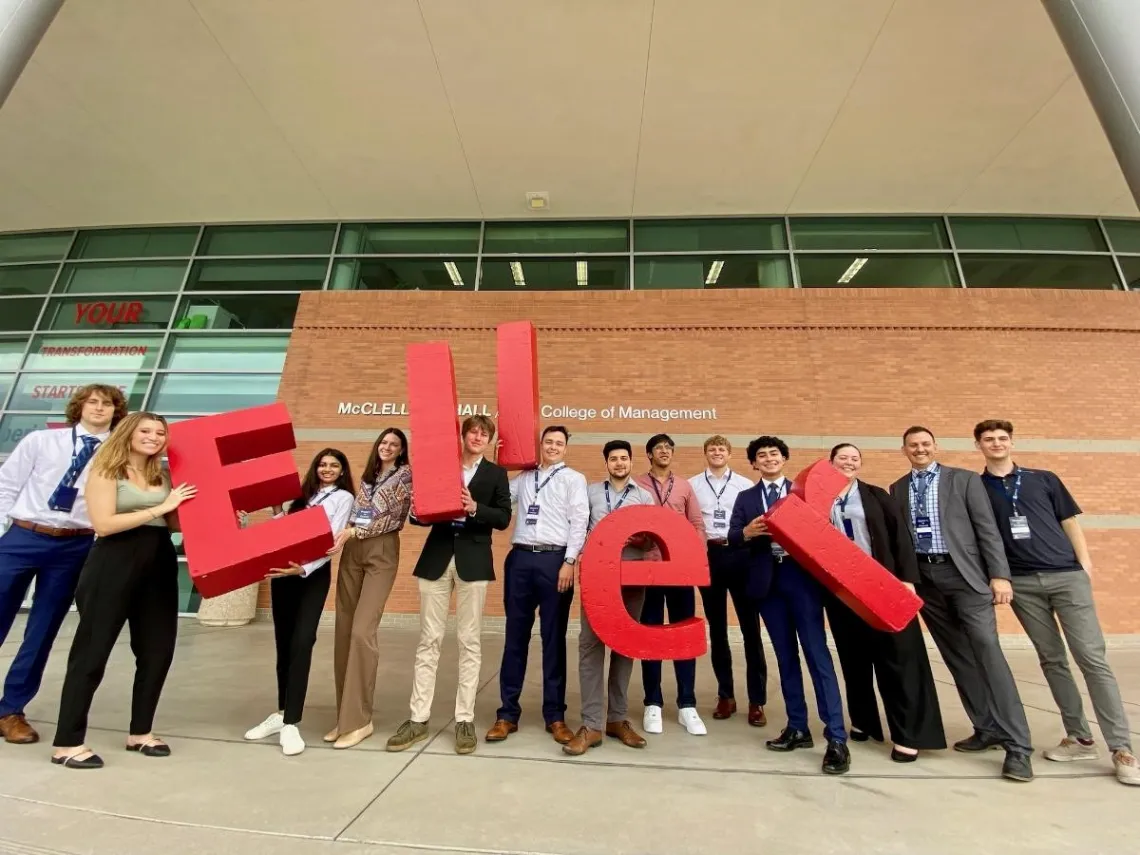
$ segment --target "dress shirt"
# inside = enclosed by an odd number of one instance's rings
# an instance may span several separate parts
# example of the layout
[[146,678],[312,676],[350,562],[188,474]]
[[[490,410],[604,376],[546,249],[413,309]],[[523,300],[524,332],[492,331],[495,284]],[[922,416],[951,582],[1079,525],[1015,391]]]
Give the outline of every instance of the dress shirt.
[[[334,538],[346,528],[354,503],[354,497],[352,493],[332,486],[328,486],[320,489],[311,499],[307,507],[321,507],[328,517]],[[326,556],[303,564],[300,576],[307,577],[320,567],[329,562],[330,558]],[[285,512],[273,515],[275,519],[286,516]]]
[[837,530],[846,537],[846,531],[843,522],[844,516],[850,522],[853,534],[853,541],[867,556],[872,554],[871,540],[864,507],[857,481],[852,483],[845,496],[841,495],[835,499],[831,513],[831,521]]
[[[653,495],[631,479],[627,485],[628,489],[616,490],[611,482],[609,486],[609,501],[607,505],[606,480],[589,485],[588,496],[590,515],[589,530],[591,531],[607,515],[621,508],[638,505],[657,505]],[[629,545],[623,548],[621,558],[629,560],[637,560],[646,558],[647,549]]]
[[[80,425],[76,425],[76,437],[73,448],[71,429],[47,429],[34,432],[24,437],[0,468],[0,522],[9,522],[13,519],[59,528],[87,529],[91,527],[84,494],[90,463],[83,469],[75,485],[78,494],[71,512],[50,510],[48,501],[71,466],[73,453],[78,453],[83,444],[81,438],[90,434]],[[109,436],[109,432],[93,435],[102,442]]]
[[[478,456],[470,466],[461,466],[463,482],[465,488],[469,488],[471,481],[483,460],[483,456]],[[463,523],[471,514],[462,514],[453,520],[457,523]]]
[[[753,483],[746,477],[727,469],[722,477],[715,477],[707,468],[703,473],[693,476],[689,481],[700,507],[706,534],[709,540],[727,540],[728,523],[731,518],[737,496],[743,491],[752,487]],[[723,512],[723,516],[717,520],[714,514],[718,510]]]
[[664,485],[656,481],[651,473],[645,473],[634,480],[654,496],[656,505],[668,507],[686,517],[700,536],[703,543],[706,538],[703,516],[693,488],[687,480],[674,476],[671,490],[667,480]]
[[909,494],[911,517],[912,524],[918,515],[916,481],[925,471],[934,473],[926,493],[926,515],[930,519],[932,531],[932,539],[929,546],[922,546],[916,538],[916,551],[921,554],[949,554],[949,549],[944,540],[941,527],[939,499],[938,495],[940,480],[940,467],[937,462],[923,470],[912,469],[909,485]]
[[[523,472],[510,481],[512,503],[518,506],[518,515],[511,543],[518,545],[535,545],[566,546],[566,559],[576,559],[584,546],[590,515],[587,482],[584,475],[562,464],[556,466]],[[540,507],[536,525],[526,525],[527,511],[533,504]],[[536,476],[541,487],[541,493],[536,492]]]

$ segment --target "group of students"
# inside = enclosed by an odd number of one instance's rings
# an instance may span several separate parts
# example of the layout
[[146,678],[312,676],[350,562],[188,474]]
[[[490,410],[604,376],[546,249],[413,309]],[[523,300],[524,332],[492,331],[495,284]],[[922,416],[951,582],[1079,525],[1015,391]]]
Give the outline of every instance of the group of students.
[[[593,484],[564,463],[571,434],[559,425],[542,431],[539,467],[511,478],[494,461],[495,424],[486,416],[471,416],[462,425],[463,515],[432,524],[413,571],[420,589],[420,617],[408,717],[387,741],[388,751],[402,751],[427,738],[440,651],[454,593],[459,657],[454,715],[456,752],[476,751],[475,704],[481,661],[481,630],[488,583],[495,578],[491,536],[516,522],[504,570],[505,643],[499,675],[501,704],[485,741],[502,742],[518,729],[530,641],[537,615],[541,639],[542,713],[546,729],[567,755],[580,756],[610,737],[634,749],[647,744],[628,719],[628,689],[634,662],[606,648],[583,610],[578,651],[583,723],[575,732],[566,725],[567,633],[579,558],[590,531],[608,514],[633,505],[665,506],[684,516],[707,546],[711,583],[700,588],[719,693],[712,717],[727,720],[737,712],[727,614],[730,597],[738,618],[746,663],[749,725],[765,727],[768,673],[760,633],[766,626],[776,657],[788,723],[766,747],[786,752],[813,747],[800,656],[806,661],[826,742],[822,771],[840,775],[851,768],[847,741],[892,740],[891,760],[905,764],[946,745],[939,704],[919,618],[897,633],[873,629],[817,581],[770,535],[763,514],[789,492],[787,444],[767,435],[749,442],[746,456],[758,482],[731,470],[731,442],[719,435],[704,442],[705,470],[687,480],[673,473],[673,439],[660,433],[645,443],[648,471],[635,477],[631,443],[615,439],[602,448],[607,478]],[[1140,785],[1140,765],[1131,750],[1128,723],[1093,605],[1090,557],[1077,518],[1081,511],[1056,474],[1014,464],[1012,424],[985,420],[973,432],[986,464],[982,474],[939,464],[934,433],[919,425],[906,430],[901,447],[912,468],[886,490],[860,480],[861,451],[848,442],[831,449],[830,463],[849,480],[832,507],[831,524],[923,598],[922,617],[953,678],[975,733],[952,746],[963,753],[1005,748],[1004,777],[1031,781],[1033,751],[1023,706],[999,642],[994,605],[1010,604],[1035,646],[1064,723],[1066,737],[1044,753],[1049,760],[1076,761],[1099,756],[1068,663],[1065,640],[1083,674],[1120,782]],[[104,761],[85,744],[88,710],[122,626],[128,624],[137,667],[126,750],[164,758],[171,748],[152,732],[155,712],[174,651],[177,626],[177,561],[170,537],[180,504],[196,494],[193,485],[172,486],[162,467],[167,422],[156,413],[130,413],[118,388],[96,384],[77,391],[66,409],[70,430],[44,430],[27,435],[0,469],[0,516],[10,523],[0,542],[0,644],[6,637],[33,578],[37,586],[22,644],[9,670],[0,702],[0,734],[10,743],[34,743],[39,738],[23,713],[40,684],[51,647],[73,599],[80,617],[68,661],[51,762],[73,769],[101,768]],[[346,455],[334,448],[320,450],[304,475],[301,498],[272,511],[277,516],[319,506],[328,516],[336,540],[328,555],[269,574],[276,645],[277,709],[245,734],[252,741],[276,736],[286,756],[305,751],[300,729],[316,637],[337,554],[335,653],[336,724],[323,739],[341,750],[372,736],[379,624],[397,574],[404,522],[415,524],[407,436],[388,427],[373,444],[358,488]],[[623,587],[624,606],[633,618],[654,626],[695,616],[693,587]],[[707,734],[695,697],[696,661],[675,661],[678,722],[690,735]],[[661,661],[642,661],[644,732],[664,730]],[[659,548],[643,535],[625,545],[623,560],[659,560]],[[825,629],[830,626],[845,683],[849,732]],[[887,719],[884,734],[875,684]]]

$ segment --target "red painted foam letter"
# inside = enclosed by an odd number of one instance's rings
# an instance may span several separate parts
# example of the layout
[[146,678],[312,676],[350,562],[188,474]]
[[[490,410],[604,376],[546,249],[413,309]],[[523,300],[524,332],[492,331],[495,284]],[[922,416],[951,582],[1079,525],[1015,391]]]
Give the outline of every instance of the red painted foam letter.
[[497,327],[497,384],[499,419],[498,432],[501,443],[497,460],[498,464],[509,470],[531,469],[538,466],[537,440],[539,429],[539,395],[536,330],[530,321],[504,323]]
[[413,512],[421,522],[438,522],[463,516],[461,492],[463,486],[457,398],[453,361],[449,346],[444,341],[408,345],[406,352],[406,368],[411,432],[411,460],[413,471]]
[[847,480],[825,460],[820,460],[800,473],[787,496],[771,508],[764,517],[775,539],[802,566],[870,625],[877,629],[897,632],[906,627],[915,617],[923,601],[884,567],[861,550],[831,524],[830,515],[834,500],[846,486]]
[[190,576],[203,597],[215,597],[262,580],[270,570],[317,559],[333,547],[333,537],[326,513],[317,507],[241,530],[236,519],[236,510],[264,508],[300,497],[301,491],[297,468],[290,451],[296,446],[288,410],[280,403],[180,422],[170,427],[168,453],[173,484],[190,483],[199,489],[195,498],[182,504],[178,511]]
[[[582,605],[597,636],[614,651],[633,659],[680,660],[697,658],[706,652],[707,644],[704,620],[694,617],[665,626],[645,626],[630,615],[623,604],[621,586],[701,586],[710,584],[710,576],[705,546],[692,527],[679,518],[674,510],[652,506],[627,506],[609,514],[592,530],[581,557],[580,581]],[[642,533],[651,534],[662,552],[662,561],[622,561],[621,552],[631,538]]]

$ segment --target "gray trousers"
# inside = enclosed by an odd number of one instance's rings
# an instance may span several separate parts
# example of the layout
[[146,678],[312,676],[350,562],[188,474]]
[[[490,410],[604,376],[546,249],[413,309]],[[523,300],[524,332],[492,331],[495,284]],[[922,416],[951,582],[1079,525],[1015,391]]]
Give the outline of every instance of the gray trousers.
[[1105,640],[1097,617],[1089,575],[1082,570],[1073,572],[1048,572],[1013,577],[1014,598],[1012,608],[1036,649],[1042,669],[1061,714],[1067,735],[1074,738],[1092,739],[1092,732],[1083,710],[1082,698],[1070,670],[1065,641],[1083,675],[1102,734],[1110,750],[1131,750],[1129,726],[1117,681],[1107,661]]
[[992,595],[974,590],[953,563],[933,565],[920,562],[920,581],[915,589],[924,602],[921,614],[944,661],[951,673],[965,710],[977,733],[999,738],[1007,751],[1027,755],[1033,754],[1028,722],[1011,670],[1000,646]]
[[[611,650],[608,680],[608,716],[604,705],[607,701],[605,660],[607,648],[594,631],[583,608],[581,615],[581,624],[579,642],[579,670],[583,725],[593,730],[602,731],[607,722],[620,722],[628,718],[628,689],[634,661]],[[645,589],[641,587],[623,587],[623,601],[628,612],[635,619],[639,619],[645,599]]]

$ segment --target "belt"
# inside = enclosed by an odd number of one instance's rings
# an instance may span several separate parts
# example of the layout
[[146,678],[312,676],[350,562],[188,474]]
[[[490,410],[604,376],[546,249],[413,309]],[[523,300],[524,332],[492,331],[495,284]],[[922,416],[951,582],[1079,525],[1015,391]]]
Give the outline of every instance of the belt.
[[723,538],[719,538],[717,539],[710,539],[706,541],[707,545],[710,547],[728,547],[729,545],[727,539]]
[[84,528],[80,529],[72,528],[59,528],[25,521],[16,519],[12,519],[11,524],[18,527],[38,533],[54,537],[77,537],[94,535],[94,530],[90,528]]
[[785,560],[789,560],[790,556],[786,554],[777,554],[773,553],[771,556],[773,563],[778,564],[782,564]]
[[565,551],[567,547],[563,545],[535,544],[514,544],[513,548],[528,552],[537,553],[547,553]]
[[951,556],[947,553],[927,554],[917,553],[917,559],[920,563],[933,564],[946,564],[951,563]]

